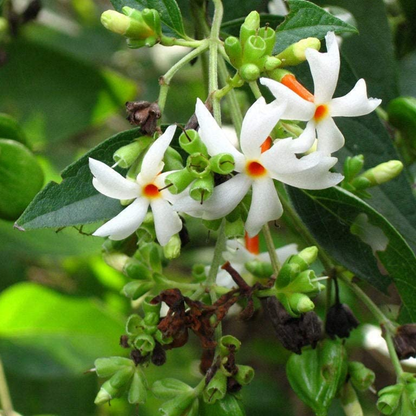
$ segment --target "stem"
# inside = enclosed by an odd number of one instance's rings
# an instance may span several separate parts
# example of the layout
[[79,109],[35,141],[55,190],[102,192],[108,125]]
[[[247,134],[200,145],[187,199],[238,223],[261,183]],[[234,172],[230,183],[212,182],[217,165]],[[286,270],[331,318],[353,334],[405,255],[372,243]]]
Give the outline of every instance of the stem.
[[265,224],[262,229],[264,237],[265,237],[266,244],[270,258],[273,270],[273,272],[277,278],[280,268],[280,264],[276,251],[270,229],[268,224]]
[[394,346],[393,339],[391,334],[388,330],[383,333],[387,345],[391,361],[394,368],[395,372],[398,377],[403,374],[403,370],[399,359]]
[[253,81],[249,83],[250,88],[252,92],[256,99],[257,99],[263,96],[260,90],[256,81]]
[[13,416],[14,414],[13,407],[5,375],[3,365],[1,359],[0,360],[0,398],[1,404],[3,408],[5,416]]
[[202,41],[200,46],[192,51],[186,55],[181,59],[173,66],[161,77],[159,81],[160,85],[160,91],[158,101],[159,109],[163,112],[165,105],[170,83],[175,74],[182,68],[196,57],[203,53],[210,45],[208,41]]
[[225,219],[223,219],[220,226],[218,234],[217,241],[215,246],[213,258],[210,267],[209,273],[206,282],[207,286],[214,286],[215,282],[219,267],[220,267],[223,261],[222,253],[225,251],[226,247],[225,224]]

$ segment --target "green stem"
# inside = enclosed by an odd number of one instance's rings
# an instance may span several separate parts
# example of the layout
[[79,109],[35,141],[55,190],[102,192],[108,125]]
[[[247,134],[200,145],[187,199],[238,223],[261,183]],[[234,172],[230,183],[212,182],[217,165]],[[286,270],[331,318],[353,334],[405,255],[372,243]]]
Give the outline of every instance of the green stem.
[[225,219],[223,219],[218,232],[217,241],[215,246],[213,258],[210,267],[209,273],[206,282],[207,286],[214,286],[219,268],[223,262],[222,253],[225,251],[226,247],[225,224]]
[[397,376],[398,377],[404,373],[402,372],[404,372],[397,354],[394,345],[393,339],[391,334],[388,330],[383,333],[387,345],[391,361]]
[[277,278],[280,268],[280,264],[276,251],[270,229],[268,224],[265,224],[262,229],[266,244],[267,248],[270,258],[273,270],[273,272]]
[[173,66],[161,77],[159,81],[160,85],[160,91],[158,100],[158,104],[162,113],[165,106],[170,83],[175,74],[182,68],[195,58],[207,50],[210,44],[208,41],[202,41],[199,47],[195,49],[189,53],[181,59]]
[[1,359],[0,360],[0,400],[5,416],[12,416],[15,414],[13,410],[13,407],[5,375],[3,365]]
[[256,99],[257,99],[263,96],[261,92],[256,81],[252,81],[254,82],[250,82],[249,85],[252,92]]

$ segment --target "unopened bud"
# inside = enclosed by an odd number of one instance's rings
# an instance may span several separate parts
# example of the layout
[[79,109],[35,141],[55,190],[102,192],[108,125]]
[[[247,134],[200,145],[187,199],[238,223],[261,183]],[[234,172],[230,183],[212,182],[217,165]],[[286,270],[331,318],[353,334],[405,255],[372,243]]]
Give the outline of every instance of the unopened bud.
[[358,156],[351,157],[347,157],[344,164],[344,170],[345,182],[349,182],[356,177],[363,167],[364,165],[364,156],[362,155],[356,155]]
[[98,376],[104,378],[109,377],[113,375],[118,371],[124,368],[130,367],[134,368],[134,364],[132,360],[124,357],[111,357],[107,358],[100,358],[95,360],[94,364],[95,370]]
[[126,297],[130,299],[135,300],[139,298],[151,290],[154,286],[154,282],[138,281],[133,281],[128,283],[123,287],[122,292]]
[[188,393],[193,391],[192,387],[185,383],[179,380],[172,378],[166,378],[157,381],[153,384],[151,390],[154,396],[159,399],[164,400],[169,400],[183,393]]
[[173,259],[179,257],[179,256],[181,252],[181,240],[179,236],[179,234],[174,234],[176,235],[173,235],[165,246],[163,246],[163,252],[166,258],[169,259]]
[[241,43],[238,38],[231,36],[227,37],[224,43],[224,47],[227,54],[230,59],[230,61],[234,68],[238,69],[242,64],[242,53],[243,55]]
[[319,50],[321,45],[319,39],[310,37],[312,38],[303,39],[298,42],[291,45],[278,55],[277,56],[282,62],[282,66],[292,66],[300,64],[306,60],[305,51],[309,48]]
[[147,25],[151,28],[152,28],[156,35],[161,36],[162,32],[161,25],[160,16],[157,10],[153,9],[147,9],[147,8],[141,11],[143,19]]
[[264,68],[266,72],[272,71],[278,68],[281,64],[281,60],[275,57],[270,56],[268,57],[267,57],[264,64]]
[[296,277],[301,271],[299,265],[294,263],[290,263],[290,258],[289,258],[282,267],[276,280],[275,285],[278,289],[285,287],[292,281],[296,278]]
[[240,69],[240,74],[242,78],[246,81],[251,82],[257,80],[260,76],[260,70],[257,65],[250,63],[243,65]]
[[152,277],[152,272],[147,265],[138,260],[134,258],[129,258],[126,262],[123,269],[123,273],[127,276],[132,279],[145,280],[150,280]]
[[298,256],[304,260],[309,266],[313,264],[316,260],[318,256],[318,249],[316,246],[312,246],[304,249],[300,252],[299,251]]
[[214,188],[214,179],[212,175],[208,175],[208,176],[195,180],[191,186],[189,194],[190,194],[191,198],[197,201],[200,201],[201,205],[205,201],[209,199],[212,195]]
[[165,171],[178,170],[182,169],[183,167],[183,162],[182,157],[178,151],[169,146],[166,150],[164,156],[163,160],[165,165],[164,166]]
[[119,397],[122,393],[123,392],[118,389],[114,388],[110,383],[110,380],[107,380],[101,387],[94,401],[95,404],[98,405],[106,403],[117,397]]
[[116,253],[106,253],[102,256],[107,265],[118,271],[123,271],[126,265],[131,259],[130,257],[124,254]]
[[350,377],[350,381],[357,390],[364,391],[371,387],[375,380],[375,373],[371,370],[366,367],[360,362],[348,362],[348,372]]
[[252,11],[245,19],[245,20],[240,29],[240,40],[242,44],[243,45],[244,45],[247,39],[251,36],[256,34],[260,27],[260,16],[258,12],[256,11]]
[[288,297],[289,301],[289,304],[291,308],[294,313],[299,314],[305,313],[313,310],[315,306],[314,304],[308,296],[301,293],[294,293]]
[[150,144],[153,140],[152,137],[144,136],[139,139],[135,140],[131,143],[118,149],[113,156],[114,161],[122,168],[129,168],[138,157]]
[[[368,179],[370,182],[370,186],[376,186],[383,183],[387,182],[393,179],[399,175],[403,169],[403,163],[397,160],[391,160],[391,161],[383,163],[365,172],[357,179],[362,178]],[[355,180],[351,183],[354,185]]]
[[165,182],[166,186],[169,186],[169,192],[176,195],[184,191],[189,184],[194,180],[195,180],[195,176],[191,174],[187,168],[185,168],[172,173],[171,173],[165,178]]
[[181,416],[188,413],[185,412],[191,408],[196,398],[196,395],[193,389],[192,391],[185,392],[180,394],[174,398],[166,402],[159,408],[159,412],[164,416]]
[[109,380],[111,386],[116,389],[120,389],[126,385],[127,384],[128,384],[132,377],[134,372],[134,366],[128,366],[130,367],[125,367],[117,371]]
[[128,394],[128,402],[131,404],[144,404],[147,399],[147,382],[145,377],[142,371],[139,366],[136,369],[131,382],[130,388]]
[[273,273],[273,269],[271,264],[269,263],[261,262],[257,260],[256,260],[249,262],[245,263],[245,268],[252,274],[257,277],[262,278],[269,278],[271,277]]

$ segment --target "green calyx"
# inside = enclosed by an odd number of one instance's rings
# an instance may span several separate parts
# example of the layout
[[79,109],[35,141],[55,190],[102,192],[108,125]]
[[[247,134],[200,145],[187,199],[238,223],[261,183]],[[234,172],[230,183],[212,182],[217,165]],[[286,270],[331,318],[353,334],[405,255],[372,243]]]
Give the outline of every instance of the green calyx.
[[173,194],[178,194],[185,190],[189,186],[191,182],[195,180],[195,176],[190,172],[188,168],[185,168],[169,174],[165,179],[165,183],[169,190]]
[[205,388],[203,394],[203,398],[206,403],[214,403],[218,400],[220,400],[224,398],[227,392],[227,376],[220,370],[218,370]]
[[[166,402],[159,408],[159,412],[164,416],[181,416],[185,414],[189,415],[191,413],[187,410],[191,410],[194,412],[194,403],[197,402],[197,396],[196,392],[192,388],[192,390],[180,393],[177,396]],[[193,413],[197,415],[198,413]]]
[[350,380],[352,384],[357,390],[364,391],[370,388],[373,384],[375,380],[375,373],[371,370],[366,367],[360,362],[348,362],[348,373],[350,377]]
[[211,197],[214,189],[214,179],[212,175],[211,175],[195,180],[191,185],[189,193],[192,199],[198,201],[202,204]]
[[193,176],[198,179],[206,177],[211,173],[209,161],[208,157],[201,153],[194,153],[189,156],[187,160],[186,167]]
[[258,30],[259,30],[260,26],[260,16],[258,12],[256,11],[252,11],[245,19],[245,20],[240,29],[240,41],[244,47],[245,43],[249,37],[255,35]]
[[122,292],[123,295],[130,299],[135,300],[139,298],[147,293],[154,288],[155,284],[154,282],[140,281],[133,281],[128,283],[123,287]]
[[276,56],[281,60],[283,66],[293,66],[298,65],[306,60],[305,52],[309,48],[319,51],[321,44],[318,38],[309,38],[303,39],[291,45],[282,52]]
[[203,155],[208,157],[208,153],[207,149],[205,145],[202,141],[197,131],[195,130],[192,129],[184,131],[180,136],[179,139],[179,144],[183,150],[189,154],[198,153],[202,153]]
[[209,163],[211,171],[223,175],[229,174],[234,171],[235,163],[234,157],[230,154],[226,153],[220,153],[210,158]]
[[171,237],[169,241],[163,248],[163,252],[165,257],[170,260],[179,257],[179,256],[181,252],[182,243],[180,238],[178,234],[176,234]]
[[229,355],[231,352],[235,352],[239,350],[241,346],[241,342],[236,338],[235,337],[230,335],[222,336],[219,342],[219,348],[221,357],[225,357]]
[[120,148],[114,153],[113,158],[117,165],[123,168],[128,168],[133,165],[133,164],[140,155],[152,142],[154,139],[148,136],[143,136],[129,144]]
[[249,262],[245,263],[245,267],[250,273],[259,278],[270,278],[273,274],[273,269],[271,264],[269,263],[261,262],[257,260],[256,260]]

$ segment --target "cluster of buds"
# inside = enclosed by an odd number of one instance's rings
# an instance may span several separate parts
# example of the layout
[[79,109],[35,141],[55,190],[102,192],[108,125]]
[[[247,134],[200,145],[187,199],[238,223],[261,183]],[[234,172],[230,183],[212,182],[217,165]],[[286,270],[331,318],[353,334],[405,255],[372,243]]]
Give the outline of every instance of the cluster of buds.
[[362,198],[368,198],[372,196],[365,190],[371,187],[377,186],[393,179],[399,175],[403,168],[403,164],[398,160],[393,160],[380,164],[375,167],[370,169],[359,175],[360,172],[364,165],[364,155],[358,155],[353,157],[347,157],[344,164],[344,179],[341,185],[344,188]]
[[314,245],[303,250],[298,254],[289,257],[283,265],[275,281],[274,289],[276,296],[288,312],[292,317],[297,317],[314,309],[314,305],[309,296],[315,295],[325,288],[325,286],[316,281],[316,276],[313,270],[309,269],[310,265],[316,260],[318,254],[318,250]]
[[115,33],[125,36],[127,39],[127,43],[130,48],[139,48],[145,46],[150,47],[161,41],[162,34],[161,23],[159,13],[153,9],[145,9],[141,11],[126,6],[122,8],[122,13],[113,10],[109,10],[103,13],[101,17],[101,21],[105,28]]
[[384,388],[378,392],[379,398],[377,402],[377,407],[380,412],[385,415],[399,416],[400,415],[412,415],[416,414],[416,380],[414,374],[408,373],[403,373],[399,378],[398,383]]
[[240,29],[240,33],[239,38],[231,36],[226,39],[224,43],[225,50],[230,59],[231,64],[237,69],[239,74],[243,80],[249,82],[257,80],[262,73],[267,73],[270,77],[274,78],[274,72],[279,68],[287,66],[297,65],[306,60],[305,51],[308,48],[319,50],[320,46],[320,41],[315,38],[308,38],[294,44],[289,47],[279,54],[275,56],[273,54],[276,38],[276,32],[268,26],[260,27],[260,16],[258,12],[252,11],[246,18]]
[[107,381],[103,383],[95,399],[95,404],[103,404],[112,400],[120,397],[127,393],[129,404],[141,404],[146,402],[147,396],[147,381],[140,366],[136,364],[134,360],[122,357],[111,357],[109,358],[100,358],[95,361],[93,371],[95,371],[99,377],[106,378],[110,377]]

